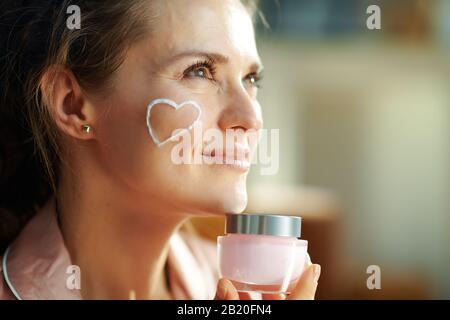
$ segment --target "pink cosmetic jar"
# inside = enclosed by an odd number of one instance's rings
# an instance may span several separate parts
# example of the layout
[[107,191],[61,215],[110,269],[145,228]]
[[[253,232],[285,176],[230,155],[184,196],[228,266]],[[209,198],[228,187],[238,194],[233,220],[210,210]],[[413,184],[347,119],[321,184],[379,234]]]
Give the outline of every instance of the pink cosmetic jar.
[[218,256],[220,277],[229,279],[239,292],[280,293],[289,294],[295,286],[304,269],[307,256],[307,241],[299,239],[301,235],[301,218],[296,216],[260,214],[229,214],[226,218],[225,236],[218,236]]

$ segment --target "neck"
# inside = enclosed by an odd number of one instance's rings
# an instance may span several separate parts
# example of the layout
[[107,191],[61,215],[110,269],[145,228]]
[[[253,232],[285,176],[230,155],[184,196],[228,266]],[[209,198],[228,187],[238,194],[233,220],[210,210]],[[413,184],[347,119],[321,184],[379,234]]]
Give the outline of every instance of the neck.
[[148,203],[158,204],[157,199],[147,199],[144,204],[139,201],[134,201],[120,195],[131,193],[114,189],[115,184],[97,172],[86,174],[89,179],[78,176],[76,180],[63,177],[60,182],[57,198],[61,219],[62,233],[73,264],[78,265],[81,271],[81,295],[87,299],[170,299],[170,294],[165,275],[165,266],[168,254],[170,237],[176,232],[185,220],[187,216],[161,206],[155,205],[149,209]]

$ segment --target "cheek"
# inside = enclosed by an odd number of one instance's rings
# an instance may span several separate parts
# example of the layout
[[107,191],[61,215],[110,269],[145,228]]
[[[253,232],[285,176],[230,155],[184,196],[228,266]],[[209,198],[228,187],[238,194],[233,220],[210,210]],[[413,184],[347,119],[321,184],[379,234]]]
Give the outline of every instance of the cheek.
[[124,179],[129,175],[138,176],[143,167],[140,164],[145,149],[151,147],[148,141],[148,135],[145,129],[145,110],[141,110],[132,104],[122,103],[111,107],[110,111],[106,112],[99,125],[96,134],[100,152],[101,159],[105,169],[110,171],[109,173],[115,176],[118,176]]
[[157,98],[159,99],[152,100],[148,106],[147,105],[146,122],[150,137],[152,139],[156,146],[160,147],[169,142],[173,138],[180,134],[180,131],[184,131],[191,130],[195,125],[201,121],[203,111],[203,107],[196,101],[192,100],[185,100],[179,103],[169,98]]
[[[133,185],[148,190],[150,188],[156,190],[166,185],[170,189],[170,184],[177,183],[189,184],[198,182],[192,174],[189,166],[178,166],[172,163],[171,152],[175,143],[170,141],[164,145],[160,146],[152,139],[147,126],[147,102],[125,101],[125,99],[115,98],[115,102],[100,120],[96,129],[96,137],[98,142],[103,169],[108,171],[107,174],[114,176],[129,185]],[[161,104],[152,111],[152,126],[157,137],[163,141],[172,135],[172,131],[179,128],[187,128],[197,117],[198,113],[196,109],[188,106],[178,109]],[[205,111],[202,106],[202,111],[199,123],[203,125],[209,121],[210,113]]]

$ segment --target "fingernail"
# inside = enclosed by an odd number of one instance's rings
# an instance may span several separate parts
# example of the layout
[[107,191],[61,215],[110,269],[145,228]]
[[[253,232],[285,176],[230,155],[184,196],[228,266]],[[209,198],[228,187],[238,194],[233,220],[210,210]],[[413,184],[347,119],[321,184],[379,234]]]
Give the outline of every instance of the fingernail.
[[306,265],[311,265],[312,264],[310,255],[308,253],[306,261]]
[[321,266],[317,264],[315,264],[314,266],[313,264],[314,283],[318,284],[317,283],[321,273]]

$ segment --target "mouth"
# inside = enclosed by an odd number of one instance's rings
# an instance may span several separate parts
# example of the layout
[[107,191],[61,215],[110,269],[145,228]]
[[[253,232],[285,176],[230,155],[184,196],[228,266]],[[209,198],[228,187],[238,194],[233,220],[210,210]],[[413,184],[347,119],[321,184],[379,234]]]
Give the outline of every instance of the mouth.
[[203,162],[204,164],[213,165],[217,165],[236,170],[246,172],[250,169],[251,164],[249,159],[250,151],[248,148],[243,147],[237,144],[232,150],[203,150],[202,154]]

